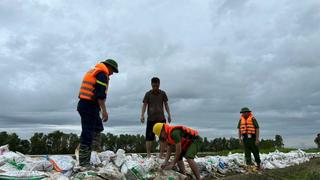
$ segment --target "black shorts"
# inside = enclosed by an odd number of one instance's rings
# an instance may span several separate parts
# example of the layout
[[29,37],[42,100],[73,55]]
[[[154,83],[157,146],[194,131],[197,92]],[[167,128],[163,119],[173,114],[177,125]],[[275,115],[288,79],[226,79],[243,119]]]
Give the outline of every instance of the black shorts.
[[155,134],[153,132],[153,126],[157,123],[166,123],[166,120],[165,119],[161,121],[147,121],[146,134],[146,141],[154,141],[155,139]]

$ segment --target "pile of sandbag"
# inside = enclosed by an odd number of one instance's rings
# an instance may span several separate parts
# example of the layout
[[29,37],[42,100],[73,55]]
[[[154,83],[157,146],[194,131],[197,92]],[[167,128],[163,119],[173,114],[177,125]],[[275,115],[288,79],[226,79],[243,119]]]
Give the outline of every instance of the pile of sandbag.
[[304,151],[300,150],[295,150],[297,151],[292,151],[288,153],[283,153],[278,151],[272,152],[268,154],[263,154],[261,155],[262,165],[265,169],[270,169],[283,168],[291,166],[296,165],[309,161],[310,158],[309,157]]
[[[34,158],[24,155],[18,152],[14,152],[10,151],[8,146],[0,146],[0,179],[38,179],[81,180],[117,179],[121,180],[128,179],[186,179],[188,177],[173,170],[162,170],[160,167],[164,160],[154,156],[150,158],[144,158],[138,154],[127,155],[124,150],[120,149],[116,152],[110,151],[105,151],[100,153],[92,152],[90,162],[92,166],[95,166],[94,170],[89,170],[85,172],[77,172],[78,159],[78,153],[76,153],[76,158],[66,155],[60,155],[42,156]],[[244,154],[234,153],[227,156],[210,156],[194,158],[200,170],[202,177],[213,178],[218,178],[230,173],[245,173],[249,170],[245,165],[245,161]],[[320,157],[320,153],[306,153],[301,150],[296,150],[288,153],[284,153],[277,151],[266,154],[261,154],[261,164],[264,169],[284,168],[306,162],[311,158]],[[186,171],[188,176],[192,176],[192,172],[187,162],[185,160]]]

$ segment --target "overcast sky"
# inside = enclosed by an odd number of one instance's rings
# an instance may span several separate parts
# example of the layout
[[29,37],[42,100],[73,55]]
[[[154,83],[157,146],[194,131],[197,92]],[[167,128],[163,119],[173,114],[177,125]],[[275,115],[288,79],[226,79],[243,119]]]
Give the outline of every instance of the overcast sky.
[[286,146],[297,147],[315,147],[313,140],[320,131],[320,48],[320,0],[270,0],[266,1],[248,0],[192,0],[178,1],[164,0],[114,1],[102,0],[88,1],[38,0],[30,1],[0,0],[0,79],[2,83],[0,90],[0,131],[16,132],[24,139],[39,131],[50,132],[56,130],[80,133],[80,118],[76,111],[77,97],[83,74],[101,60],[112,58],[118,61],[120,72],[111,77],[107,102],[109,114],[109,122],[105,124],[105,133],[144,133],[145,126],[139,123],[140,110],[143,96],[150,88],[150,79],[154,76],[161,78],[161,88],[167,92],[175,124],[183,124],[199,130],[202,135],[210,138],[221,137],[236,137],[240,107],[247,106],[252,109],[260,125],[262,138],[273,138],[277,134],[283,135]]

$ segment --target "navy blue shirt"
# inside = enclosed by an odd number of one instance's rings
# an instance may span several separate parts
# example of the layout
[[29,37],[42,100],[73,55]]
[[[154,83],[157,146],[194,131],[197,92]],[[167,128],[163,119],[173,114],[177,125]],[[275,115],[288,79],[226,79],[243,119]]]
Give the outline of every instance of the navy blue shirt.
[[83,99],[80,99],[78,105],[77,110],[79,111],[91,113],[99,113],[100,109],[99,105],[97,100],[99,99],[104,100],[102,99],[106,99],[107,95],[108,84],[109,82],[109,77],[105,74],[103,72],[99,72],[96,76],[97,83],[96,81],[95,85],[94,94],[95,94],[94,99],[96,100],[92,101]]

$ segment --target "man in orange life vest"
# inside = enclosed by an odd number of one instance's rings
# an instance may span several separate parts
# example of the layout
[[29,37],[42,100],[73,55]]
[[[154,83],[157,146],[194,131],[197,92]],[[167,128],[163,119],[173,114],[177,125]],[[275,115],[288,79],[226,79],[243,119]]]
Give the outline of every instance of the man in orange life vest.
[[[87,72],[84,77],[80,89],[79,96],[79,100],[78,104],[77,109],[81,117],[81,122],[82,130],[80,140],[79,158],[80,166],[85,167],[85,168],[90,167],[90,162],[91,150],[99,151],[100,145],[100,140],[101,136],[100,133],[104,130],[102,122],[108,122],[108,115],[105,103],[106,99],[109,81],[109,77],[114,73],[118,73],[118,66],[117,62],[111,59],[108,59],[98,64],[92,69]],[[102,113],[102,119],[100,116],[100,110]]]
[[[156,123],[153,127],[154,134],[158,136],[161,141],[165,141],[168,145],[167,149],[166,158],[164,163],[161,167],[164,169],[172,169],[177,163],[182,174],[186,174],[183,159],[185,157],[197,179],[200,179],[200,173],[196,163],[194,159],[199,150],[202,140],[197,131],[187,127],[183,126],[172,126],[168,124],[162,123]],[[169,163],[170,155],[171,157],[171,148],[174,144],[176,150],[175,155],[173,162]]]
[[259,134],[260,134],[259,130],[259,126],[257,122],[250,109],[246,107],[245,107],[240,110],[241,115],[241,119],[239,121],[238,126],[239,132],[238,130],[239,140],[239,144],[244,145],[246,164],[248,165],[252,165],[251,155],[251,151],[253,154],[259,170],[260,168],[260,164],[261,162],[259,154],[259,147],[258,149],[259,141]]

